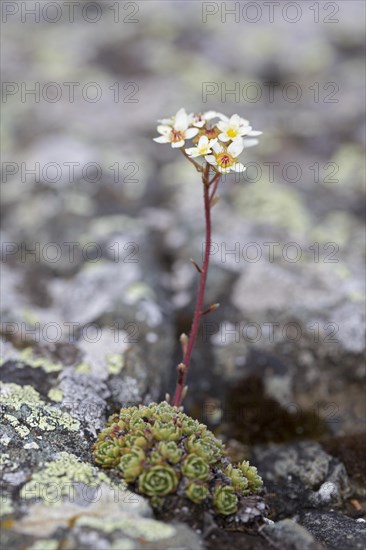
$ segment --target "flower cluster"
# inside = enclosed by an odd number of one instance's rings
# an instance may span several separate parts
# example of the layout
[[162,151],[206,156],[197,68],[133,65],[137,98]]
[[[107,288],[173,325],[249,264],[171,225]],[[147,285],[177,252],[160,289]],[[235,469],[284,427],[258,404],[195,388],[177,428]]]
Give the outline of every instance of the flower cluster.
[[241,496],[260,492],[262,483],[256,469],[245,462],[234,467],[227,458],[223,444],[202,424],[186,415],[179,408],[163,403],[121,409],[119,414],[111,415],[106,427],[99,435],[93,449],[96,463],[102,467],[115,469],[127,483],[131,484],[134,490],[151,498],[152,506],[161,506],[168,495],[176,494],[187,498],[197,504],[206,503],[212,506],[216,513],[227,516],[233,514],[237,511]]
[[215,171],[221,173],[229,173],[230,171],[243,172],[246,167],[237,159],[244,149],[259,143],[255,137],[261,135],[261,131],[254,131],[250,125],[249,121],[235,114],[229,118],[221,113],[214,111],[210,111],[200,114],[187,114],[183,107],[172,118],[159,120],[157,129],[160,136],[153,139],[159,143],[170,143],[173,148],[184,148],[186,140],[192,139],[195,146],[184,149],[185,154],[192,159],[199,158],[203,159],[212,166]]

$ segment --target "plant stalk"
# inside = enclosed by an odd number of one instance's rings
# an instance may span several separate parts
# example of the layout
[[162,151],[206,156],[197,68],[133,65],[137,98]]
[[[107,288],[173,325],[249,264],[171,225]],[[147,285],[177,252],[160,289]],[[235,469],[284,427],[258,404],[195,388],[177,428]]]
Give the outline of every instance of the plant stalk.
[[[185,382],[190,363],[192,353],[199,328],[201,318],[203,314],[203,305],[208,271],[211,246],[211,203],[217,189],[217,185],[221,174],[216,174],[210,182],[209,177],[210,166],[207,164],[202,175],[203,188],[204,194],[205,230],[205,248],[203,262],[201,269],[198,293],[190,334],[182,361],[177,369],[178,373],[178,377],[172,404],[174,406],[181,407],[185,394]],[[210,188],[213,183],[213,193],[210,193]]]

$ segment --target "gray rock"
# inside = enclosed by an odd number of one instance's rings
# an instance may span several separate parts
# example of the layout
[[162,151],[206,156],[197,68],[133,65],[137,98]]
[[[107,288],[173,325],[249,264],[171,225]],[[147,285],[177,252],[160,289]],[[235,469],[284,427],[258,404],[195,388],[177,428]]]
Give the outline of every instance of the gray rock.
[[316,550],[320,548],[314,538],[309,531],[294,521],[289,519],[285,519],[273,524],[266,525],[261,529],[261,533],[273,547],[283,550]]
[[347,548],[356,550],[364,548],[366,540],[366,524],[365,520],[356,520],[348,517],[337,511],[323,512],[321,513],[313,511],[305,511],[299,515],[298,520],[312,535],[316,540],[326,548]]
[[254,450],[255,462],[264,479],[268,491],[271,495],[272,504],[276,517],[281,518],[292,514],[306,506],[313,508],[322,508],[333,506],[340,507],[344,499],[351,495],[351,488],[345,468],[340,462],[324,452],[319,444],[308,442],[302,442],[298,444],[274,446]]

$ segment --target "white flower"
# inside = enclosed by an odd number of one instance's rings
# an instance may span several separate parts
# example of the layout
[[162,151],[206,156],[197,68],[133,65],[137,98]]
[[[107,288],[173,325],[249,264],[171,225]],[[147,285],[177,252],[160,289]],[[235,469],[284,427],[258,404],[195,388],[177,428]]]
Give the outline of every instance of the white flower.
[[231,171],[242,172],[246,169],[244,165],[236,160],[239,155],[240,155],[244,148],[244,141],[240,138],[233,141],[228,147],[224,146],[219,143],[214,144],[212,148],[215,154],[205,156],[206,161],[211,165],[215,166],[216,170],[222,173],[228,173]]
[[208,111],[204,113],[196,115],[192,114],[190,115],[192,122],[193,126],[200,128],[201,128],[209,121],[214,118],[218,118],[222,119],[226,116],[222,114],[215,111]]
[[218,137],[219,137],[220,141],[225,142],[239,138],[243,136],[257,136],[262,134],[262,132],[252,130],[248,120],[241,118],[239,115],[235,114],[229,119],[226,117],[218,122],[217,127],[221,132]]
[[217,139],[213,139],[209,140],[207,136],[204,135],[200,137],[196,147],[189,148],[185,150],[188,155],[193,158],[201,156],[205,156],[210,154],[212,152],[211,149],[217,142]]
[[186,139],[190,139],[197,135],[198,131],[198,128],[189,128],[190,122],[189,117],[184,108],[181,108],[172,119],[163,119],[164,122],[169,122],[171,123],[162,124],[157,127],[157,131],[162,135],[153,139],[158,143],[171,143],[172,148],[179,148],[184,146]]

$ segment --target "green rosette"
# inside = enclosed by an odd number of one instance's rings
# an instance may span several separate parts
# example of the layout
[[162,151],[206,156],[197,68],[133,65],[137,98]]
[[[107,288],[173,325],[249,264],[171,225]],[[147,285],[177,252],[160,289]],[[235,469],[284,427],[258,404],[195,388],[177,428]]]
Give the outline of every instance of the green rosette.
[[213,498],[213,502],[215,510],[218,514],[225,515],[225,516],[233,514],[237,511],[238,505],[238,498],[233,487],[221,485],[216,487],[214,491]]
[[152,467],[148,470],[143,472],[139,478],[138,485],[140,492],[151,497],[163,497],[176,491],[178,484],[178,478],[176,473],[173,468],[167,465],[157,465]]

